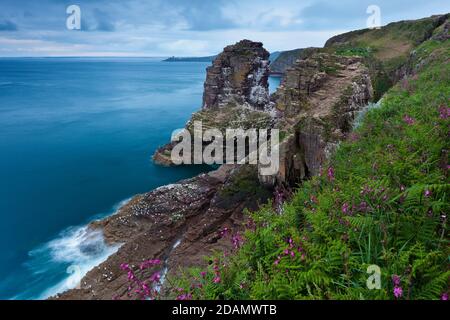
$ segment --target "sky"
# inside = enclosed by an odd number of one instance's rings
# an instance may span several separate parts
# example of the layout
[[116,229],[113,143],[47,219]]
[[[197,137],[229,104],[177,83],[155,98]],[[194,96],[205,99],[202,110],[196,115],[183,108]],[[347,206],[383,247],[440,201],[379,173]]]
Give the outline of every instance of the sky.
[[[420,18],[450,12],[450,1],[440,0],[339,0],[151,0],[0,0],[0,57],[25,56],[35,57],[42,56],[151,56],[159,57],[168,56],[203,56],[217,54],[227,45],[232,44],[244,38],[262,42],[270,52],[314,46],[322,46],[331,36],[348,31],[366,28],[368,19],[371,14],[366,12],[369,5],[377,5],[380,9],[380,19],[382,25],[395,21]],[[80,9],[80,30],[69,30],[65,24],[70,15],[65,10],[71,5],[77,5]]]

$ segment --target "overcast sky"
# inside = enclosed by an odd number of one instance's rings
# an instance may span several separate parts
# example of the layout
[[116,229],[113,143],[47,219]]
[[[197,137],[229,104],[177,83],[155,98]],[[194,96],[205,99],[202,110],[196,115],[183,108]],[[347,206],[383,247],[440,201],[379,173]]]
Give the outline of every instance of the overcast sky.
[[[198,56],[215,54],[221,51],[223,47],[244,38],[262,42],[269,51],[284,50],[312,46],[322,46],[329,37],[347,31],[365,28],[368,15],[365,11],[369,5],[378,5],[381,10],[381,21],[383,25],[393,21],[419,18],[450,11],[450,1],[440,0],[386,0],[380,1],[316,0],[134,0],[0,0],[0,56]],[[66,7],[75,4],[81,8],[81,30],[67,30],[66,25]]]

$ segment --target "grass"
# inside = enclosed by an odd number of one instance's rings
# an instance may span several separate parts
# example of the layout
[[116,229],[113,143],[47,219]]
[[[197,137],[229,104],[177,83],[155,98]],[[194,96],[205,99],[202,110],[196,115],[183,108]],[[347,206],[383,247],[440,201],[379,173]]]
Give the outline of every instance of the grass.
[[369,67],[373,84],[375,102],[398,80],[398,69],[408,61],[411,52],[415,47],[419,45],[435,32],[442,32],[442,26],[436,28],[439,22],[436,18],[431,17],[418,20],[408,21],[402,21],[389,24],[379,29],[370,29],[358,30],[342,35],[346,40],[342,43],[331,43],[327,45],[327,50],[333,50],[337,55],[358,56],[365,58],[366,63]]

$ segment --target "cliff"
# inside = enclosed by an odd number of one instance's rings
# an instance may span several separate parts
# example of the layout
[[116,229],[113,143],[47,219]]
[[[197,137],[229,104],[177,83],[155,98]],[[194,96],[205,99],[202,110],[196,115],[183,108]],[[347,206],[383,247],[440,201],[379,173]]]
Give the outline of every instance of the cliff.
[[213,65],[207,68],[207,76],[204,87],[203,104],[203,109],[208,109],[224,107],[230,104],[244,104],[257,109],[263,109],[269,98],[267,78],[269,70],[268,67],[269,52],[264,49],[262,43],[243,40],[233,45],[226,47],[222,53],[214,60]]
[[266,185],[283,184],[292,186],[304,179],[318,174],[321,167],[333,152],[340,141],[344,139],[350,131],[357,112],[364,108],[373,97],[373,92],[369,73],[359,57],[345,57],[324,53],[317,53],[306,59],[297,61],[292,67],[288,68],[281,84],[274,96],[275,105],[279,115],[275,127],[280,129],[282,133],[282,139],[280,143],[280,169],[277,175],[260,177],[261,181]]
[[[211,66],[207,67],[202,106],[201,110],[193,114],[186,126],[192,136],[194,131],[193,127],[194,121],[201,121],[204,129],[217,128],[225,134],[225,128],[266,128],[271,126],[272,118],[270,111],[268,80],[269,72],[269,52],[263,48],[262,43],[243,40],[233,45],[227,46],[222,53],[218,55]],[[160,165],[172,165],[171,154],[174,143],[169,143],[157,150],[153,156],[153,160]]]
[[308,56],[319,48],[305,48],[303,49],[297,49],[285,51],[280,52],[276,59],[273,60],[270,65],[270,73],[273,75],[283,75],[286,71],[286,69],[292,66],[297,60],[302,59]]

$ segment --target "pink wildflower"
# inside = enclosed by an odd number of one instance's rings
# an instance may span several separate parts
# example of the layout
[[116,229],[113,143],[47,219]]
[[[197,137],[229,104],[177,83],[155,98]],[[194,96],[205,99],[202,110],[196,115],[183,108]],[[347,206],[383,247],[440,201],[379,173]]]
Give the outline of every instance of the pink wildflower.
[[448,299],[448,293],[443,293],[441,297],[441,300],[443,300],[447,301]]
[[431,192],[431,191],[427,189],[427,191],[426,189],[424,193],[425,197],[430,197],[432,193]]
[[399,286],[400,284],[401,279],[400,278],[398,275],[393,275],[392,277],[392,281],[394,285],[395,286]]
[[335,177],[334,175],[334,171],[333,167],[329,167],[327,173],[329,181],[334,181]]
[[406,114],[403,118],[404,122],[409,125],[413,125],[415,123],[415,119],[407,115]]
[[398,298],[402,297],[403,293],[403,289],[400,287],[395,286],[393,292],[395,297]]
[[218,276],[216,276],[213,281],[213,282],[217,284],[221,282],[221,278]]
[[275,261],[274,260],[274,265],[278,265],[280,262],[281,258],[279,255]]
[[234,234],[231,240],[234,248],[236,249],[240,248],[243,242],[243,238],[241,237],[239,233]]
[[443,105],[441,105],[439,109],[439,117],[442,119],[446,119],[450,117],[450,108]]
[[192,295],[189,293],[187,294],[182,294],[177,297],[176,300],[190,300],[192,299]]
[[161,277],[159,272],[155,272],[150,278],[150,281],[153,282],[159,282]]
[[229,230],[226,226],[220,233],[220,236],[223,237],[227,235]]
[[342,211],[345,215],[346,214],[349,212],[349,207],[348,203],[344,203],[342,206]]

